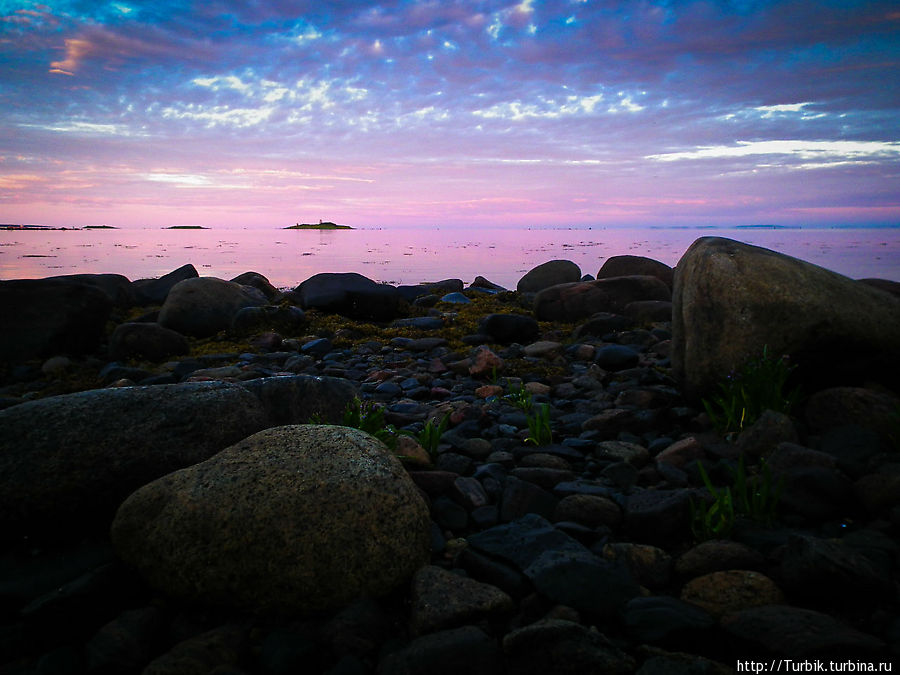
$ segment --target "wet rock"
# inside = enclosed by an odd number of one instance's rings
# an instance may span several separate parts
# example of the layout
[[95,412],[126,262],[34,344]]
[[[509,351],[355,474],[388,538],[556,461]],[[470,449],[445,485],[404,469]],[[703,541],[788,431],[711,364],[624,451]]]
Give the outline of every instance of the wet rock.
[[254,288],[212,277],[203,277],[181,281],[171,288],[160,311],[158,322],[162,326],[186,335],[197,337],[208,337],[222,330],[229,328],[236,313],[244,307],[264,305],[266,301],[265,296]]
[[657,278],[649,276],[630,276],[628,277],[615,277],[587,282],[566,283],[547,288],[537,294],[534,301],[534,315],[540,321],[556,321],[573,322],[585,319],[599,312],[605,312],[621,314],[629,303],[637,301],[655,300],[670,301],[672,296],[669,287]]
[[727,613],[758,606],[784,603],[784,595],[775,583],[768,577],[758,572],[749,570],[724,570],[710,573],[693,579],[682,588],[681,599],[704,610],[714,617],[719,618]]
[[652,589],[659,589],[669,585],[672,567],[672,558],[667,552],[660,548],[644,544],[636,544],[625,542],[616,542],[605,545],[602,550],[603,557],[608,560],[621,562],[626,566],[635,580],[642,586]]
[[553,260],[537,266],[528,271],[517,283],[517,291],[521,293],[536,292],[560,284],[579,281],[581,277],[580,268],[573,262],[566,260]]
[[[716,237],[699,238],[682,257],[675,270],[672,359],[674,373],[689,398],[702,396],[730,373],[740,369],[748,358],[757,358],[766,348],[770,355],[789,354],[793,362],[803,364],[803,377],[807,382],[845,384],[868,377],[891,385],[900,370],[900,299],[817,266],[758,247]],[[837,364],[833,354],[840,353],[844,357]]]
[[537,338],[539,333],[539,328],[536,320],[532,317],[521,314],[504,314],[494,313],[484,317],[479,324],[479,332],[491,336],[497,343],[506,344],[514,342],[523,343],[531,342]]
[[510,632],[503,639],[503,649],[509,671],[525,675],[544,675],[548,673],[607,673],[611,675],[624,675],[635,672],[635,660],[615,646],[608,638],[596,631],[574,622],[550,618]]
[[429,564],[418,571],[412,579],[410,628],[413,635],[421,635],[479,621],[483,618],[495,618],[512,613],[514,606],[510,597],[498,588],[447,571]]
[[468,304],[472,302],[464,293],[460,292],[452,292],[444,295],[440,297],[440,301],[443,302],[453,304]]
[[468,373],[473,376],[485,376],[502,371],[504,363],[502,358],[500,357],[486,346],[482,345],[477,348],[472,358],[472,362],[468,367]]
[[554,511],[553,518],[554,522],[571,521],[593,528],[600,526],[615,528],[621,523],[622,515],[620,507],[610,499],[600,496],[574,494],[564,497],[557,505]]
[[624,612],[624,622],[629,635],[639,642],[682,648],[695,648],[703,644],[709,637],[709,631],[715,627],[716,619],[699,607],[670,596],[635,597],[627,603]]
[[295,334],[305,325],[305,314],[300,308],[293,306],[282,306],[264,305],[240,308],[233,316],[230,327],[231,331],[239,335],[246,335],[268,329],[274,329],[289,334]]
[[126,308],[133,306],[136,299],[132,284],[125,276],[116,274],[74,274],[47,278],[52,279],[66,280],[83,283],[95,287],[106,295],[115,307]]
[[134,492],[120,507],[112,526],[112,540],[120,556],[141,572],[150,584],[168,596],[205,604],[266,612],[306,612],[342,606],[361,594],[381,595],[403,583],[429,558],[430,530],[427,508],[397,459],[378,440],[356,429],[330,426],[301,425],[272,428],[249,437],[201,463],[163,477]]
[[97,631],[87,644],[85,649],[88,671],[100,675],[115,675],[119,673],[138,672],[147,664],[157,652],[164,638],[165,624],[165,614],[159,607],[150,606],[142,608],[127,610]]
[[142,305],[163,305],[170,290],[178,283],[186,279],[197,278],[199,274],[192,264],[187,264],[157,279],[142,279],[132,282],[137,304]]
[[253,287],[262,292],[265,297],[270,301],[274,299],[278,293],[278,291],[263,274],[251,271],[248,271],[233,278],[231,281],[238,284]]
[[876,433],[886,442],[896,433],[897,420],[897,412],[900,408],[900,398],[889,393],[858,387],[834,387],[816,392],[810,397],[805,409],[806,420],[814,431],[821,433],[841,427],[851,427],[867,429]]
[[671,321],[672,315],[673,305],[670,301],[654,300],[647,300],[645,301],[637,301],[627,304],[623,309],[623,313],[630,318],[637,324],[648,324],[656,322],[666,322]]
[[692,491],[684,489],[661,490],[642,490],[631,495],[626,499],[624,525],[628,536],[637,542],[663,546],[670,545],[687,537],[689,532],[689,502]]
[[0,311],[3,317],[3,329],[0,333],[0,362],[17,362],[37,357],[61,354],[79,355],[91,352],[100,344],[113,304],[108,295],[94,285],[61,277],[48,279],[0,281]]
[[297,375],[260,378],[242,383],[243,387],[254,394],[262,403],[271,425],[306,424],[316,420],[322,423],[336,423],[341,422],[345,408],[359,395],[357,389],[347,379],[322,376]]
[[396,318],[400,313],[403,301],[401,295],[394,286],[380,284],[357,273],[321,273],[313,276],[300,284],[295,290],[299,295],[304,309],[314,308],[326,312],[337,313],[350,318],[364,320],[387,321]]
[[738,450],[742,453],[752,456],[770,455],[780,443],[797,443],[799,439],[794,423],[787,414],[765,409],[758,419],[740,433],[737,444]]
[[154,323],[124,323],[117,326],[110,338],[109,349],[109,356],[111,360],[142,359],[153,361],[162,361],[168,357],[188,354],[190,349],[187,340],[179,333]]
[[121,500],[134,489],[173,470],[201,461],[240,439],[265,427],[268,421],[260,401],[240,386],[222,383],[189,383],[93,390],[32,401],[0,411],[0,521],[8,532],[31,532],[34,536],[45,530],[78,537],[86,526],[105,527]]
[[247,644],[247,635],[244,629],[235,625],[225,625],[188,639],[174,646],[170,651],[155,659],[143,669],[142,675],[190,675],[198,673],[227,673],[230,667],[236,668],[244,657]]
[[625,255],[611,256],[604,262],[597,274],[597,279],[613,277],[632,276],[636,275],[653,276],[661,280],[671,289],[674,282],[674,270],[667,265],[657,260],[641,256]]
[[417,675],[424,673],[439,675],[457,675],[462,672],[472,675],[495,675],[500,669],[502,662],[502,655],[496,640],[475,626],[464,626],[418,637],[402,648],[390,653],[380,661],[377,670],[378,675]]
[[762,554],[746,545],[738,542],[727,540],[709,540],[696,545],[678,557],[675,562],[675,574],[684,579],[690,579],[718,571],[741,569],[765,572],[766,566],[766,559]]
[[857,499],[871,516],[887,513],[893,508],[900,504],[900,465],[891,465],[881,472],[862,476],[854,484],[854,493]]
[[611,371],[618,371],[636,366],[638,364],[640,357],[639,353],[627,346],[611,344],[599,348],[596,352],[594,360],[601,368]]

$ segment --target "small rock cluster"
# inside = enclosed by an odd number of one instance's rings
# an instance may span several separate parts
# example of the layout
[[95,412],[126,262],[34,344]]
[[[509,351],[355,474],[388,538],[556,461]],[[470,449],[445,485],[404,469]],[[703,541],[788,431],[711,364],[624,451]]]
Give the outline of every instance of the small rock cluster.
[[[281,294],[256,272],[229,281],[200,279],[189,266],[158,280],[129,282],[107,275],[0,283],[0,302],[25,310],[0,338],[5,361],[0,418],[0,520],[6,536],[0,555],[3,673],[607,673],[732,672],[739,658],[891,660],[899,651],[900,403],[891,374],[897,362],[900,302],[889,283],[862,284],[753,247],[709,238],[696,243],[676,269],[633,255],[611,258],[592,280],[569,261],[552,261],[526,274],[513,293],[479,278],[467,288],[458,280],[400,288],[377,284],[359,275],[318,275]],[[764,347],[808,356],[818,370],[798,366],[807,394],[792,416],[770,410],[729,438],[714,430],[698,396],[710,378],[723,377]],[[741,469],[782,486],[775,520],[739,517],[725,538],[706,538],[695,520],[699,505],[714,503],[703,474],[720,493]],[[369,434],[341,425],[346,409],[380,409],[393,452]],[[51,396],[75,373],[90,373],[107,387]],[[49,318],[41,314],[52,302],[77,297],[92,310]],[[877,315],[861,331],[848,304]],[[446,423],[436,446],[426,448],[425,431]],[[811,297],[813,287],[827,277],[828,304]],[[753,313],[750,328],[739,331],[740,317]],[[823,373],[821,355],[829,354],[834,367]],[[729,283],[712,280],[724,264]],[[783,308],[816,307],[816,315]]]

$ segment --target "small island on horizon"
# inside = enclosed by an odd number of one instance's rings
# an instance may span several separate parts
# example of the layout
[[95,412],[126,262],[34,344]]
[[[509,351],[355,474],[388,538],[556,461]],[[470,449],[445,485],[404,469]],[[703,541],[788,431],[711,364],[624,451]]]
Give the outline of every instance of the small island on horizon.
[[196,225],[173,225],[163,229],[178,230],[188,229],[193,230],[198,230],[211,229],[204,226]]
[[292,226],[286,227],[282,229],[298,229],[296,230],[305,229],[327,230],[344,229],[354,229],[353,227],[346,225],[340,225],[333,222],[320,220],[318,224],[302,223],[298,223]]

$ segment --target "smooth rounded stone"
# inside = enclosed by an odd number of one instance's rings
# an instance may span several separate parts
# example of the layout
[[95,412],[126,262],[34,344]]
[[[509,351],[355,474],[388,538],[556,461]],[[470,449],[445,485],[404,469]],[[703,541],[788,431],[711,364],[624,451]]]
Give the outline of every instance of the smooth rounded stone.
[[244,307],[264,305],[266,301],[265,295],[253,288],[213,277],[199,277],[181,281],[171,288],[160,311],[158,321],[160,325],[185,335],[197,337],[208,337],[230,327],[235,314]]
[[581,271],[577,264],[568,260],[552,260],[534,267],[519,279],[516,290],[521,293],[537,292],[550,287],[571,282],[578,282],[581,277]]
[[781,577],[784,588],[791,596],[801,598],[820,606],[842,606],[848,604],[856,606],[874,606],[886,595],[895,595],[892,584],[867,557],[838,541],[821,539],[809,536],[793,535],[788,540],[781,563]]
[[177,644],[169,651],[153,660],[141,671],[143,675],[186,675],[190,673],[228,673],[230,668],[236,668],[246,655],[248,640],[246,629],[234,624],[226,624],[185,640]]
[[786,414],[766,409],[750,426],[742,430],[738,438],[737,447],[740,453],[751,456],[769,455],[782,442],[797,443],[799,439],[793,420]]
[[53,356],[46,360],[41,367],[41,373],[50,377],[57,377],[61,376],[72,367],[73,361],[69,358],[65,356]]
[[573,332],[572,339],[576,341],[591,337],[601,338],[607,335],[622,331],[631,326],[633,322],[630,318],[620,314],[609,312],[597,312],[584,322],[577,326]]
[[888,470],[884,470],[878,473],[863,475],[854,484],[854,493],[859,501],[870,515],[886,514],[893,508],[900,504],[900,466],[894,465]]
[[424,337],[420,338],[416,338],[411,340],[407,347],[410,350],[416,352],[427,352],[447,344],[447,340],[440,337]]
[[638,444],[620,441],[604,441],[597,444],[595,449],[594,454],[598,459],[620,461],[625,462],[639,468],[647,464],[650,457],[648,449]]
[[638,642],[684,648],[689,648],[700,644],[709,639],[709,631],[715,627],[717,622],[710,614],[699,607],[670,596],[635,597],[627,603],[624,612],[624,623],[629,636]]
[[571,471],[572,467],[571,463],[562,457],[548,453],[537,452],[523,456],[519,466],[526,468],[541,468],[565,471]]
[[783,487],[778,504],[779,511],[788,514],[797,514],[812,522],[820,522],[848,517],[859,511],[859,506],[855,497],[852,482],[836,468],[814,467],[791,469],[779,475],[779,479],[783,481]]
[[690,579],[714,572],[732,569],[740,569],[764,572],[767,566],[765,557],[759,552],[742,543],[729,540],[710,540],[700,543],[680,555],[675,561],[674,569],[677,576],[683,579]]
[[84,283],[91,286],[104,293],[117,308],[130,308],[135,304],[136,298],[131,282],[127,277],[117,274],[72,274],[47,277],[48,280],[56,279]]
[[668,464],[674,467],[679,468],[685,467],[688,463],[705,458],[705,453],[702,443],[694,436],[688,436],[673,443],[657,454],[654,459],[657,465],[664,464]]
[[628,303],[623,309],[623,313],[637,323],[642,324],[648,324],[656,322],[666,322],[671,321],[673,305],[670,301],[658,300],[645,300]]
[[569,521],[581,524],[594,529],[599,526],[606,526],[614,529],[621,523],[622,517],[621,508],[611,500],[605,497],[592,495],[574,494],[565,497],[558,503],[554,511],[553,522]]
[[435,497],[452,491],[455,480],[460,476],[456,473],[444,470],[434,470],[424,471],[410,470],[408,474],[415,484],[425,492],[430,497]]
[[0,411],[0,522],[6,532],[40,534],[44,530],[76,536],[91,527],[106,527],[120,501],[137,487],[176,469],[202,461],[223,448],[265,427],[269,422],[260,401],[240,385],[207,382],[94,390],[34,400]]
[[507,633],[503,639],[503,646],[508,672],[524,675],[545,675],[549,673],[602,673],[612,675],[627,675],[635,672],[636,664],[633,658],[621,650],[602,634],[575,622],[558,619],[545,619]]
[[768,577],[758,572],[750,570],[725,570],[710,573],[693,579],[683,587],[680,596],[682,600],[699,607],[718,619],[727,613],[758,606],[784,603],[784,596],[780,588]]
[[162,361],[168,357],[188,354],[190,350],[188,343],[184,336],[177,332],[163,327],[154,323],[124,323],[117,326],[110,337],[109,348],[109,358],[113,360],[142,359],[153,361]]
[[629,537],[639,543],[647,543],[664,547],[684,540],[689,534],[689,504],[692,491],[687,489],[661,489],[659,490],[642,490],[631,495],[626,499],[624,523],[625,529]]
[[401,295],[394,286],[378,283],[358,273],[320,273],[309,278],[296,287],[303,309],[315,308],[325,312],[340,314],[353,319],[383,321],[390,321],[398,316],[404,303]]
[[603,559],[624,563],[636,581],[642,586],[652,589],[664,588],[669,584],[672,568],[672,558],[667,552],[660,548],[644,544],[636,544],[624,542],[617,542],[604,545],[602,551]]
[[480,289],[497,292],[506,292],[507,289],[486,279],[485,277],[478,275],[470,285],[471,288]]
[[323,357],[333,349],[333,344],[331,340],[323,337],[305,341],[301,347],[301,353],[319,358]]
[[597,274],[597,279],[637,275],[654,276],[666,284],[669,288],[673,288],[674,278],[674,270],[669,266],[657,260],[641,256],[627,255],[619,255],[611,257],[604,262]]
[[379,384],[375,387],[375,393],[380,396],[389,397],[396,397],[403,393],[402,387],[398,383],[391,381],[387,381]]
[[760,356],[765,348],[770,355],[789,354],[793,363],[803,364],[804,380],[839,383],[847,377],[855,381],[868,377],[891,386],[900,370],[900,298],[811,264],[769,250],[718,237],[703,237],[694,242],[676,266],[674,292],[672,362],[674,374],[691,400],[710,391],[731,372],[740,370],[747,358]]
[[521,314],[509,313],[494,313],[486,316],[479,323],[478,332],[488,335],[495,341],[502,344],[519,343],[527,343],[536,339],[539,334],[539,327],[537,322],[533,317]]
[[458,675],[463,672],[469,675],[496,675],[501,669],[503,661],[502,654],[495,638],[491,637],[478,627],[472,626],[444,630],[418,637],[405,646],[384,656],[379,663],[377,670],[378,675],[420,675],[424,673],[439,675]]
[[415,317],[396,319],[390,324],[394,327],[405,328],[414,328],[422,330],[439,330],[444,328],[444,318],[428,316],[426,317]]
[[535,358],[550,358],[558,356],[562,351],[563,347],[562,343],[547,340],[543,340],[523,346],[523,352],[525,356]]
[[565,283],[546,288],[538,292],[534,300],[533,310],[535,318],[540,321],[558,321],[570,323],[582,320],[601,312],[621,314],[630,302],[652,300],[670,301],[672,297],[670,288],[654,276],[637,276],[615,277],[586,282]]
[[885,646],[881,640],[843,624],[831,616],[813,610],[782,605],[772,605],[750,608],[725,615],[719,624],[734,641],[734,652],[797,659],[826,658],[851,658],[855,660],[881,654]]
[[609,344],[597,349],[595,356],[595,361],[601,368],[611,371],[617,371],[634,367],[639,363],[640,357],[639,353],[629,347],[623,345]]
[[119,673],[138,672],[150,662],[155,653],[156,646],[163,640],[166,628],[164,611],[158,606],[148,606],[143,608],[127,610],[99,629],[91,638],[85,646],[85,654],[88,671],[94,673]]
[[298,332],[305,323],[306,318],[303,310],[295,306],[283,306],[264,305],[240,308],[232,317],[230,329],[238,335],[246,335],[268,329],[274,329],[289,334]]
[[460,292],[452,292],[444,295],[440,297],[440,302],[448,303],[453,304],[468,304],[472,302],[464,293]]
[[463,505],[467,510],[471,510],[488,505],[490,500],[481,483],[476,477],[464,477],[460,476],[453,481],[453,485],[451,489],[451,495],[459,503]]
[[574,480],[577,475],[569,469],[559,469],[543,467],[517,467],[510,472],[510,476],[532,483],[551,493],[557,484]]
[[306,424],[315,418],[325,423],[338,423],[342,418],[344,410],[358,395],[357,389],[347,379],[321,376],[297,375],[293,376],[283,376],[260,378],[242,383],[243,387],[254,394],[261,401],[271,425]]
[[475,377],[491,375],[502,371],[504,364],[503,359],[485,345],[480,345],[475,349],[471,358],[471,362],[467,368],[468,374]]
[[38,357],[65,354],[74,355],[92,352],[101,342],[113,303],[107,294],[92,284],[63,277],[55,278],[0,281],[0,313],[3,317],[3,329],[0,333],[0,362],[16,362]]
[[232,278],[230,281],[241,285],[254,287],[265,295],[268,300],[273,300],[279,292],[264,275],[253,271],[249,271]]
[[465,508],[454,501],[447,496],[442,495],[433,499],[431,505],[431,514],[435,521],[442,529],[457,533],[461,533],[467,528],[469,519],[468,514]]
[[791,442],[782,442],[776,446],[773,452],[767,456],[766,464],[776,477],[790,469],[814,467],[834,468],[836,464],[835,457],[827,453],[811,449]]
[[610,464],[603,468],[601,472],[601,476],[607,479],[624,491],[630,490],[637,482],[639,474],[638,469],[633,465],[627,462],[619,461]]
[[[642,645],[638,650],[638,659],[642,661],[641,667],[635,675],[731,675],[735,672],[733,665],[728,665],[724,663],[684,652],[687,647],[675,645],[671,648],[679,650],[668,652],[658,648]],[[695,651],[705,651],[704,646],[701,642]]]
[[500,519],[504,522],[510,522],[529,514],[535,514],[547,518],[551,518],[557,504],[557,500],[552,494],[533,483],[509,475],[505,482],[500,504]]
[[543,553],[549,550],[567,552],[589,553],[588,549],[571,537],[561,531],[540,515],[530,513],[514,521],[496,526],[487,530],[472,534],[467,538],[470,546],[482,553],[509,563],[522,572],[528,567]]
[[896,431],[896,422],[897,411],[900,407],[900,398],[883,391],[876,391],[860,387],[834,387],[815,392],[806,403],[805,412],[806,421],[814,432],[822,433],[840,427],[852,426],[865,428],[877,432],[882,439],[889,440]]
[[138,570],[151,586],[170,596],[209,605],[278,613],[310,612],[338,607],[363,594],[382,595],[408,580],[416,569],[429,560],[430,524],[428,509],[400,463],[379,440],[357,429],[333,426],[297,425],[272,428],[253,435],[199,464],[171,473],[137,490],[121,505],[111,528],[112,541],[120,557]]
[[582,431],[594,431],[601,435],[614,436],[632,426],[636,415],[635,411],[631,409],[619,408],[608,408],[582,422]]
[[448,571],[432,565],[426,565],[418,570],[413,578],[411,590],[410,627],[411,633],[415,636],[477,622],[483,619],[496,619],[513,612],[515,607],[510,596],[496,587]]
[[199,274],[194,266],[189,263],[156,279],[140,279],[132,282],[132,286],[138,305],[162,305],[172,287],[181,281],[192,278],[197,278]]

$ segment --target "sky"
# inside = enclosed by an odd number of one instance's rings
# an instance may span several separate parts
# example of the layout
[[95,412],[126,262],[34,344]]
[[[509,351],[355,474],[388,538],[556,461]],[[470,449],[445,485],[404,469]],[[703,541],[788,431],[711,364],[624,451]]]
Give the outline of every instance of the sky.
[[121,227],[187,225],[267,227],[328,220],[355,226],[535,226],[900,225],[900,6],[895,1],[811,0],[632,1],[566,0],[287,1],[81,0],[0,2],[0,222],[76,226],[104,224]]

